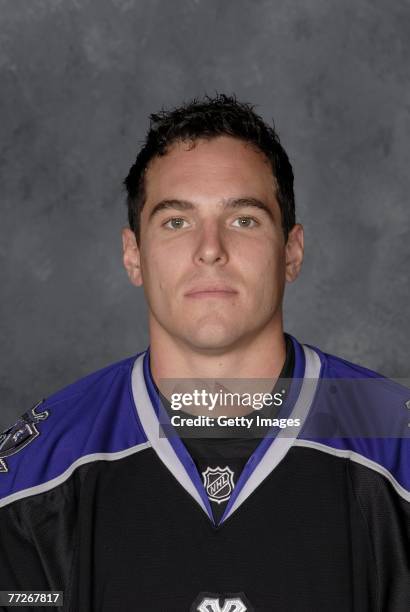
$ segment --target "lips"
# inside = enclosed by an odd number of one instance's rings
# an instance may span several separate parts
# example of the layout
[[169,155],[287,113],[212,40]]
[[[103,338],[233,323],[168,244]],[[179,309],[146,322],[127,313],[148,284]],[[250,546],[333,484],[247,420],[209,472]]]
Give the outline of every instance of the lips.
[[186,293],[186,297],[207,297],[205,296],[214,297],[230,297],[238,292],[228,286],[224,285],[204,285],[193,289]]

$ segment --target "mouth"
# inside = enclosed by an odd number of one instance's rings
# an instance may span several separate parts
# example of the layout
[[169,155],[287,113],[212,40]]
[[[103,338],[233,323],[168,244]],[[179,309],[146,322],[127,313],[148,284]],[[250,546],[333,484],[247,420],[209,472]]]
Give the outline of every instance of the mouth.
[[232,296],[237,294],[238,292],[228,287],[203,287],[191,291],[185,294],[185,298],[186,297],[197,299],[204,298],[231,298]]

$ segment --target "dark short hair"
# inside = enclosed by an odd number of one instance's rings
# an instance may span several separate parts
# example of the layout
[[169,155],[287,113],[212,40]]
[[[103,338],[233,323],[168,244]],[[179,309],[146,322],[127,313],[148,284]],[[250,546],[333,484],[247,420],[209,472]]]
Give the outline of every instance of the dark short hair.
[[146,199],[144,175],[150,161],[155,157],[165,155],[171,145],[178,141],[190,141],[194,144],[197,139],[210,139],[224,135],[231,136],[252,144],[263,153],[271,163],[277,198],[281,211],[283,229],[286,242],[290,229],[295,225],[295,203],[293,186],[294,176],[288,156],[281,144],[274,127],[270,127],[253,109],[253,105],[237,101],[235,95],[216,94],[213,98],[206,95],[200,100],[195,98],[191,101],[171,110],[164,110],[150,115],[150,125],[143,145],[124,182],[127,192],[128,220],[139,245],[140,241],[140,217]]

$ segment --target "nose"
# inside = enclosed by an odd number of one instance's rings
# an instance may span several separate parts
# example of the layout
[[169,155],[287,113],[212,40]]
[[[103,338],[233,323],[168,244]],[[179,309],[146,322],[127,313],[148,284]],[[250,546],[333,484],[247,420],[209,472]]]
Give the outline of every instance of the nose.
[[223,238],[223,233],[217,222],[211,221],[204,223],[198,238],[198,242],[194,258],[196,264],[203,265],[212,265],[216,264],[221,265],[225,264],[228,260],[228,256]]

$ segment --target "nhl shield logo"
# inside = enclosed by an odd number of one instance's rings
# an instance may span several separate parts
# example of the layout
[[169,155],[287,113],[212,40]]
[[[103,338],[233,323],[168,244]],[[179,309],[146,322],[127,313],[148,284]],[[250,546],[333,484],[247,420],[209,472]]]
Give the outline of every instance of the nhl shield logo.
[[42,404],[44,400],[42,400],[21,416],[15,424],[1,433],[0,434],[0,472],[8,472],[8,467],[5,458],[16,453],[33,441],[40,433],[36,426],[37,423],[45,419],[49,416],[49,412],[45,410],[41,412],[36,412],[37,408]]
[[233,471],[227,466],[223,468],[218,467],[214,468],[209,467],[202,473],[205,487],[209,499],[217,503],[221,503],[229,499],[234,488],[233,475]]

